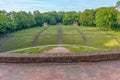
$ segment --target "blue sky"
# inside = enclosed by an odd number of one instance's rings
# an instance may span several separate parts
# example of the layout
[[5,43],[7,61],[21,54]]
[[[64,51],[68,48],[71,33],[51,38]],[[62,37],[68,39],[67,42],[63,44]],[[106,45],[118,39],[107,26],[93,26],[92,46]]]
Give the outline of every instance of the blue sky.
[[86,9],[95,9],[99,7],[103,7],[114,6],[118,0],[0,0],[0,10],[4,10],[3,9],[7,11],[21,11],[19,10],[28,11],[32,11],[39,10],[40,12],[55,11],[82,11]]

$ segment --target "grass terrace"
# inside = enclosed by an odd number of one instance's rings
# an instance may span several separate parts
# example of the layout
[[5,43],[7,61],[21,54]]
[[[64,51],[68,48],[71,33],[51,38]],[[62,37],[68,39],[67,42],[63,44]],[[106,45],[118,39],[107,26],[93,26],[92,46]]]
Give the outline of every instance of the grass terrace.
[[[72,52],[75,53],[92,52],[96,52],[112,50],[119,50],[120,48],[120,32],[106,31],[100,30],[95,27],[78,26],[74,27],[74,26],[56,25],[57,26],[48,26],[48,28],[44,30],[45,27],[37,27],[29,29],[18,31],[7,35],[2,37],[0,37],[0,52],[4,52],[9,51],[26,48],[29,47],[41,46],[52,45],[50,46],[54,45],[58,46],[59,40],[60,39],[64,47],[68,49]],[[32,53],[36,54],[44,52],[46,50],[48,50],[54,47],[49,47],[45,48],[39,47],[40,48],[35,48],[19,51],[16,53]],[[35,40],[36,45],[34,45],[31,43]],[[40,31],[41,33],[38,36],[38,34]],[[60,28],[61,29],[61,33],[60,30]],[[60,34],[61,36],[61,37],[59,36]],[[61,28],[59,27],[61,26]],[[36,37],[36,41],[35,39]]]

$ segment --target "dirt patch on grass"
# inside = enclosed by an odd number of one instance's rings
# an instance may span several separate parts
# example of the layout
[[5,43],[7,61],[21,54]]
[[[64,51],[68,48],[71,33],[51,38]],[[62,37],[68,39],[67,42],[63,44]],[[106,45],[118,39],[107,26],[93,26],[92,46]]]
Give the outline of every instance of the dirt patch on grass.
[[58,47],[54,48],[43,53],[49,53],[53,54],[60,53],[71,53],[69,50],[63,47]]

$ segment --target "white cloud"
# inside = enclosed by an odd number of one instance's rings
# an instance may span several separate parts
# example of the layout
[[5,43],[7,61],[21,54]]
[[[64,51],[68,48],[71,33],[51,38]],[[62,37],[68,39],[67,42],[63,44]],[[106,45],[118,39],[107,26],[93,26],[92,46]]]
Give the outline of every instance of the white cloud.
[[55,10],[56,11],[66,11],[77,10],[75,11],[81,10],[79,11],[86,9],[93,9],[103,6],[107,6],[114,5],[116,1],[119,1],[117,0],[90,0],[92,1],[88,0],[0,0],[0,10],[4,10],[2,9],[9,11],[18,11],[22,10],[29,11],[40,10],[42,12],[51,11]]
[[[52,8],[54,7],[46,2],[35,0],[28,0],[30,1],[26,0],[1,0],[0,3],[0,10],[4,10],[2,9],[9,11],[18,11],[23,10],[28,11],[39,10],[43,12],[51,8]],[[44,10],[43,11],[43,9],[44,9]]]

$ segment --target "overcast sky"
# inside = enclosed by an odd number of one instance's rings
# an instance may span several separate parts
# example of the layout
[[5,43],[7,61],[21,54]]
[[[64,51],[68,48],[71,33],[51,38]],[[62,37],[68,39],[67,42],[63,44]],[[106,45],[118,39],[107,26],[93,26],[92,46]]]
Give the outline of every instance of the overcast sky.
[[0,10],[13,11],[21,11],[19,10],[26,11],[32,11],[39,10],[40,12],[55,11],[82,11],[86,9],[95,9],[99,7],[103,7],[114,6],[118,0],[0,0]]

